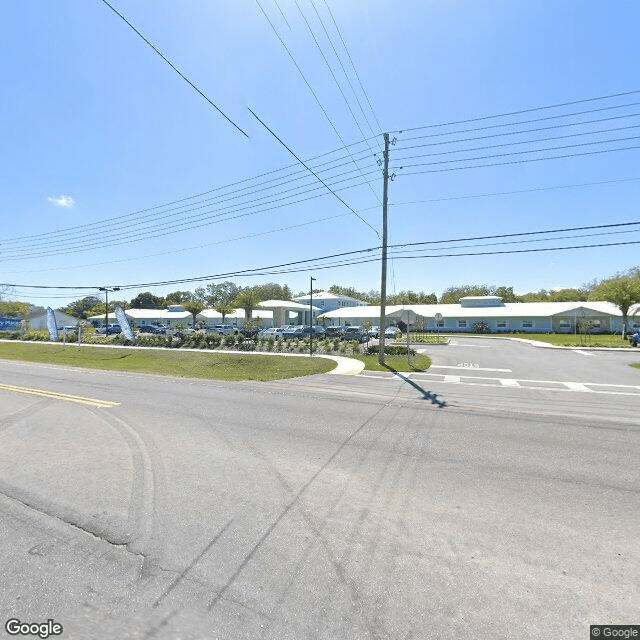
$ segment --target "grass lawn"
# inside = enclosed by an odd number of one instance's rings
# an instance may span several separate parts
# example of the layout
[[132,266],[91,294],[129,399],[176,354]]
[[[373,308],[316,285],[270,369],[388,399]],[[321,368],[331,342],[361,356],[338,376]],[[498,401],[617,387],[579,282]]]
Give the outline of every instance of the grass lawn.
[[635,363],[637,364],[633,364],[630,366],[640,369],[640,363]]
[[28,343],[0,343],[0,358],[40,363],[56,364],[83,368],[155,374],[189,378],[200,378],[231,381],[248,380],[265,381],[325,373],[335,368],[335,362],[327,359],[246,354],[239,355],[216,352],[191,352],[132,349],[115,349],[95,347]]
[[[620,335],[597,335],[549,334],[532,333],[528,334],[477,334],[467,333],[465,334],[446,334],[450,337],[477,337],[498,339],[511,338],[516,338],[534,340],[549,343],[557,346],[578,347],[607,347],[630,348],[630,341],[623,341]],[[428,337],[433,337],[432,334],[418,334],[418,336],[424,335]]]
[[372,371],[397,371],[401,372],[424,371],[428,369],[431,365],[431,360],[428,356],[420,355],[411,356],[411,365],[408,365],[406,355],[386,355],[385,360],[386,366],[381,366],[378,362],[378,354],[369,356],[365,355],[359,356],[350,356],[365,363],[365,370]]

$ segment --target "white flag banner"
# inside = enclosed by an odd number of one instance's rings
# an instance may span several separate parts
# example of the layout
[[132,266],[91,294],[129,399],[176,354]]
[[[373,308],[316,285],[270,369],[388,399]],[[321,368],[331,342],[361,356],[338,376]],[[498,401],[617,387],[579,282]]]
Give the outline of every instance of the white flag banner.
[[126,339],[132,342],[136,342],[136,337],[132,329],[128,319],[122,308],[119,305],[115,307],[115,314],[122,331]]
[[49,306],[46,311],[47,311],[47,327],[49,331],[50,335],[50,340],[54,342],[58,342],[58,336],[57,325],[55,315],[52,309]]

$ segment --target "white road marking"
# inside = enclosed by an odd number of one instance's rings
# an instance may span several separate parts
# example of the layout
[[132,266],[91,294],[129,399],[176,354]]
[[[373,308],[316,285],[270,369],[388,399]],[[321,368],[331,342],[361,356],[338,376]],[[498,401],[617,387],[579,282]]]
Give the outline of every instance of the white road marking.
[[444,375],[444,382],[451,383],[460,383],[460,376],[448,375]]
[[574,352],[582,355],[589,356],[595,356],[595,354],[593,353],[587,352],[577,349],[575,349]]
[[592,392],[594,391],[585,386],[586,385],[582,383],[572,382],[565,382],[562,384],[565,384],[569,389],[573,391],[588,392]]
[[512,369],[502,368],[493,368],[471,367],[466,367],[458,365],[431,365],[428,369],[461,369],[469,371],[478,371],[495,372],[499,372],[512,373]]
[[455,342],[450,342],[449,346],[457,347],[476,348],[493,348],[489,345],[464,344]]
[[499,379],[500,383],[502,386],[511,387],[519,387],[521,386],[517,380],[513,379]]

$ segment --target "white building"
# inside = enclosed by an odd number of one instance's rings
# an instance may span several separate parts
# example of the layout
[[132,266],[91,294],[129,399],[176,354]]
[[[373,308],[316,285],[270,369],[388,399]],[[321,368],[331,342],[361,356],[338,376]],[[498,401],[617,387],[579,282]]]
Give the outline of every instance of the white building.
[[[205,309],[195,316],[197,321],[203,323],[205,327],[212,327],[223,322],[222,315],[214,309]],[[261,327],[266,328],[273,326],[273,311],[257,308],[252,311],[251,319],[257,321]],[[246,315],[244,309],[238,308],[232,313],[225,315],[224,324],[232,325],[239,328],[243,327],[246,321]]]
[[368,306],[368,303],[348,296],[338,295],[328,292],[317,292],[312,296],[308,294],[294,298],[293,300],[308,307],[312,299],[314,307],[320,308],[320,313],[326,313],[338,309],[364,306]]
[[[128,309],[124,311],[132,326],[133,327],[140,325],[169,326],[182,325],[191,326],[193,319],[192,314],[184,309],[181,305],[171,305],[165,309],[160,310],[156,309]],[[106,314],[101,314],[87,318],[94,324],[104,325],[106,320]],[[114,312],[109,312],[108,317],[109,323],[114,324],[118,322]]]
[[[572,333],[580,330],[581,325],[588,325],[595,332],[622,332],[622,314],[616,306],[607,302],[560,302],[504,303],[498,296],[484,296],[462,298],[460,304],[400,305],[391,305],[386,308],[387,325],[402,319],[402,310],[416,313],[415,327],[429,331],[473,332],[475,323],[482,321],[487,324],[489,331],[495,333],[517,332],[534,333]],[[321,315],[318,319],[332,325],[344,324],[359,325],[368,320],[374,325],[379,325],[380,306],[338,309]],[[640,305],[635,305],[629,312],[628,330],[640,328]],[[442,321],[437,323],[435,319],[436,314],[442,314]]]

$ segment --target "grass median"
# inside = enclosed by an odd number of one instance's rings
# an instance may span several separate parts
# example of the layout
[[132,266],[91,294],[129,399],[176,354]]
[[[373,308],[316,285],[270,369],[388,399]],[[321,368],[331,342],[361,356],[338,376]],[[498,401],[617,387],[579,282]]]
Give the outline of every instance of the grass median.
[[350,356],[365,363],[365,370],[372,371],[395,371],[402,372],[425,371],[431,366],[431,360],[428,356],[422,355],[412,355],[408,363],[406,355],[385,355],[385,366],[380,365],[378,361],[378,355]]
[[[629,341],[625,340],[619,335],[602,334],[597,335],[529,333],[503,334],[462,333],[458,334],[446,334],[446,338],[486,338],[497,339],[514,338],[544,342],[557,346],[585,348],[605,347],[614,348],[627,348],[631,346]],[[411,343],[438,343],[433,334],[411,334]],[[398,342],[407,341],[404,335]]]
[[0,358],[14,360],[70,366],[92,369],[154,374],[188,378],[199,378],[232,381],[248,380],[265,381],[283,379],[325,373],[335,368],[335,362],[324,358],[287,357],[278,355],[230,354],[222,352],[197,352],[95,347],[54,344],[22,343],[6,343],[0,343]]

